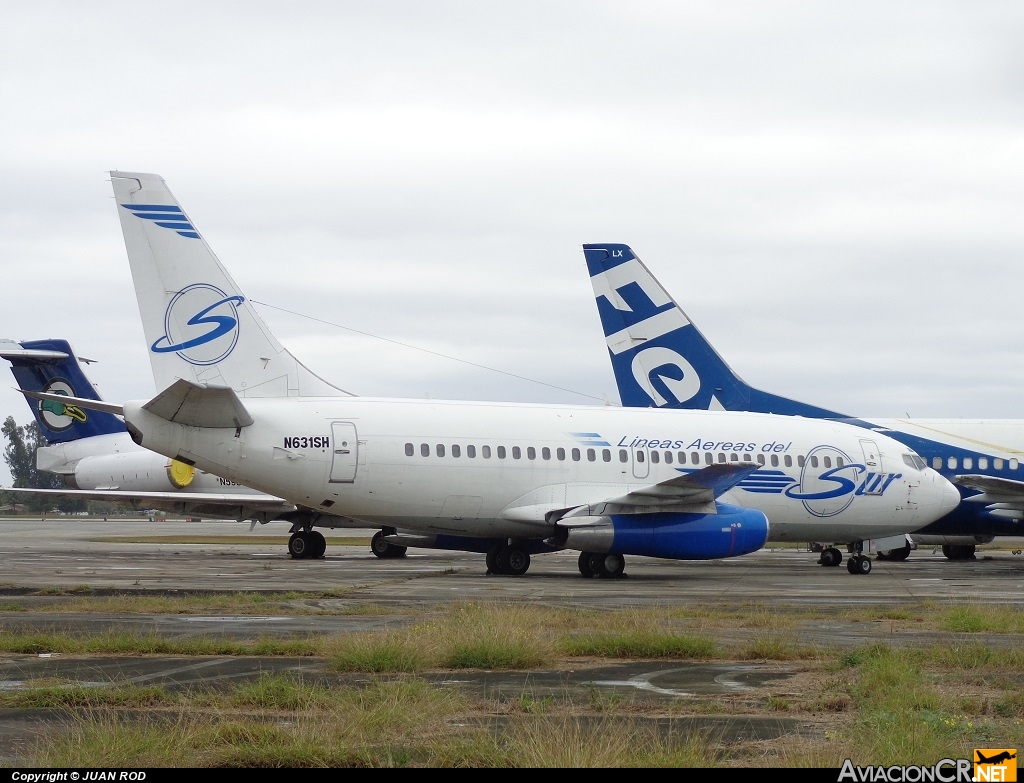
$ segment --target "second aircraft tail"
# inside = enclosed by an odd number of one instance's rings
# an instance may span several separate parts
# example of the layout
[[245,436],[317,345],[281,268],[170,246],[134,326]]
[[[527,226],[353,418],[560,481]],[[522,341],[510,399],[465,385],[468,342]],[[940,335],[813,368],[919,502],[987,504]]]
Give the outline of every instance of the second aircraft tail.
[[[69,343],[64,340],[49,339],[18,342],[0,339],[0,358],[10,361],[12,372],[20,388],[25,391],[54,393],[63,396],[99,400],[100,396],[85,375]],[[64,404],[53,400],[33,400],[26,398],[43,436],[50,445],[67,442],[93,436],[125,432],[125,426],[119,418],[111,414]]]
[[755,389],[738,377],[629,247],[623,244],[584,244],[584,252],[622,404],[628,407],[657,407],[743,411],[805,416],[809,418],[845,418],[842,414]]

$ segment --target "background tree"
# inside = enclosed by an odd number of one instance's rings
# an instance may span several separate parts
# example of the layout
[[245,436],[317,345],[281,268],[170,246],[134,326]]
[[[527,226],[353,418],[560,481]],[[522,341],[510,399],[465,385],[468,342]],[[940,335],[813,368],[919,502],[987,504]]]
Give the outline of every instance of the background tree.
[[[11,474],[14,488],[60,489],[64,487],[61,477],[56,474],[38,470],[36,466],[36,452],[39,447],[47,444],[35,420],[24,426],[18,426],[13,417],[8,416],[0,429],[6,442],[4,457]],[[32,498],[16,497],[17,501],[24,504],[33,511],[42,511],[48,509],[57,508],[63,511],[85,510],[85,503],[80,501],[41,497]]]

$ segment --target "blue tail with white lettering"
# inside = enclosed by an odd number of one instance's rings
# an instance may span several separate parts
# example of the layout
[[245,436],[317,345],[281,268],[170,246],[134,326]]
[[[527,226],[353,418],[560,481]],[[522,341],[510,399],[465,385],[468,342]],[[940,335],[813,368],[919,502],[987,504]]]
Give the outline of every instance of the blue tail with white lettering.
[[[71,397],[100,400],[101,398],[85,375],[69,343],[64,340],[49,339],[19,342],[0,340],[0,358],[10,361],[12,373],[22,390],[50,392]],[[91,436],[126,432],[125,424],[119,418],[111,414],[48,401],[37,401],[26,398],[44,437],[49,445],[72,441]]]
[[752,388],[737,376],[629,247],[623,244],[584,244],[584,251],[622,405],[629,407],[656,407],[743,411],[805,416],[809,418],[846,418],[843,414],[803,403]]

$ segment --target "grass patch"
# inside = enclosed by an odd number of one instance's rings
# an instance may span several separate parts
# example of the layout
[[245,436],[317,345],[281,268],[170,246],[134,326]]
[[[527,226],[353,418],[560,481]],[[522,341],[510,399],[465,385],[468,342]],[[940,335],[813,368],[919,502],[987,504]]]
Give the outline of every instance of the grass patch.
[[108,632],[96,635],[76,635],[60,633],[24,633],[0,631],[0,652],[29,654],[52,653],[74,654],[179,655],[193,656],[216,655],[310,656],[324,654],[323,642],[319,640],[263,638],[252,641],[240,641],[211,637],[171,639],[152,634],[143,634]]
[[718,644],[708,637],[657,631],[636,631],[596,633],[566,637],[559,641],[557,648],[563,655],[635,659],[670,659],[685,660],[714,658],[719,652]]
[[971,606],[954,607],[946,610],[941,614],[939,624],[941,630],[962,633],[1024,634],[1024,610],[1015,606]]

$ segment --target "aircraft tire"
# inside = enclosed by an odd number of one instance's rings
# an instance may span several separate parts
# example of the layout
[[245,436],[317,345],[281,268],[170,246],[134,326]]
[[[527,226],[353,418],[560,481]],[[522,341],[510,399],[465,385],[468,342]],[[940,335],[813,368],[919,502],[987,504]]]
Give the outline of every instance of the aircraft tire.
[[842,561],[842,554],[836,547],[828,547],[822,550],[820,558],[818,562],[823,566],[828,567],[835,567],[840,565]]
[[618,554],[591,554],[589,560],[589,567],[592,573],[602,578],[616,578],[622,575],[625,563],[623,556]]
[[502,545],[497,545],[489,550],[486,555],[487,572],[490,574],[499,574],[498,555]]
[[290,556],[294,559],[307,559],[310,555],[311,544],[307,532],[300,530],[292,534],[288,542],[288,549]]
[[318,531],[311,531],[309,534],[311,549],[309,557],[315,559],[323,558],[326,552],[327,544],[325,537]]
[[516,546],[507,546],[499,553],[498,560],[503,573],[508,575],[519,576],[523,575],[528,571],[530,564],[530,557],[528,553]]
[[585,552],[581,552],[578,561],[578,567],[582,576],[586,578],[591,578],[595,575],[590,566],[591,553]]
[[888,554],[887,560],[895,562],[901,562],[908,559],[912,551],[909,544],[903,547],[889,551]]
[[950,560],[968,560],[975,559],[976,547],[973,545],[943,545],[942,550],[945,557]]
[[872,562],[870,558],[862,555],[850,559],[856,563],[857,573],[866,575],[870,573],[872,569]]
[[847,562],[847,570],[851,575],[855,575],[859,573],[859,570],[857,566],[857,561],[855,557],[850,557]]

